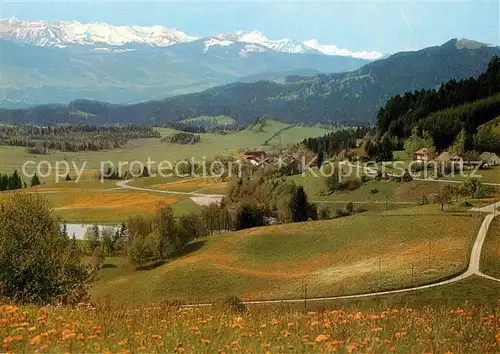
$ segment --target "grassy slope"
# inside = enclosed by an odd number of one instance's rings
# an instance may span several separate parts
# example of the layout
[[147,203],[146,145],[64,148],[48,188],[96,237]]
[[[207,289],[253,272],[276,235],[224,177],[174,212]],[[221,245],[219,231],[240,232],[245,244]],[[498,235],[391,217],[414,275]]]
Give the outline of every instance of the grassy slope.
[[[193,244],[187,255],[151,271],[130,272],[130,267],[112,268],[115,276],[111,279],[107,269],[103,273],[105,278],[96,285],[93,292],[95,297],[102,297],[109,292],[119,301],[128,301],[133,298],[137,302],[166,299],[207,300],[221,297],[227,294],[236,294],[248,299],[295,297],[300,297],[306,284],[309,296],[319,296],[348,294],[407,286],[436,280],[461,271],[467,264],[469,248],[480,222],[480,218],[443,215],[423,215],[418,218],[410,218],[406,215],[371,215],[367,214],[336,220],[266,227],[217,236]],[[107,263],[114,264],[116,260],[110,259]]]
[[[317,178],[314,174],[308,173],[304,176],[301,174],[290,177],[294,182],[305,187],[309,197],[314,200],[335,201],[344,201],[348,200],[352,201],[377,202],[386,202],[387,200],[397,202],[413,202],[417,203],[423,195],[425,195],[439,192],[439,184],[431,182],[427,182],[415,181],[407,183],[400,183],[388,181],[377,181],[373,180],[365,183],[358,190],[339,192],[329,196],[323,195],[325,191],[325,185],[324,180],[321,176]],[[376,189],[378,192],[374,194],[371,191]]]
[[493,221],[486,239],[484,248],[482,268],[481,270],[486,274],[499,278],[500,278],[500,221],[497,217],[497,219]]

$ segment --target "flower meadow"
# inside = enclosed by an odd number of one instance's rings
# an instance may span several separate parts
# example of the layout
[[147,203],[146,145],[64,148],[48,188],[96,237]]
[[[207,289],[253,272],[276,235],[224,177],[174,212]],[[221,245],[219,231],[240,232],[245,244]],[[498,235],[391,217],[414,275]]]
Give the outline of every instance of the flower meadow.
[[361,312],[351,308],[310,311],[279,307],[257,306],[238,312],[222,306],[199,308],[184,308],[166,305],[133,309],[120,309],[103,306],[80,305],[76,307],[57,306],[35,307],[4,304],[0,306],[0,330],[3,352],[12,353],[37,352],[52,352],[146,353],[164,352],[191,353],[299,353],[307,352],[340,353],[400,352],[411,353],[463,353],[494,352],[500,350],[500,318],[498,312],[477,306],[468,306],[461,308],[443,308],[423,307],[414,309],[405,307],[379,309]]

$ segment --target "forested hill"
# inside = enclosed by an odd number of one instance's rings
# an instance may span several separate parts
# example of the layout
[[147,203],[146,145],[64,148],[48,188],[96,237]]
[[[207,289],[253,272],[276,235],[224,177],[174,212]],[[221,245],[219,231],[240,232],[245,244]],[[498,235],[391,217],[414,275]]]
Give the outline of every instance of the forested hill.
[[[378,113],[378,128],[381,135],[387,134],[392,137],[396,137],[400,140],[409,137],[415,128],[430,133],[438,149],[444,149],[451,145],[459,133],[463,130],[467,135],[465,143],[467,148],[473,148],[473,137],[479,127],[500,115],[500,56],[494,56],[488,66],[487,70],[476,79],[471,78],[458,81],[452,80],[442,85],[439,89],[431,90],[420,90],[391,97]],[[482,140],[488,140],[483,136]]]
[[419,51],[398,53],[388,58],[371,63],[353,72],[341,74],[319,75],[310,78],[296,76],[288,78],[285,84],[264,81],[253,83],[237,83],[213,88],[199,93],[178,96],[159,101],[151,101],[129,106],[116,106],[82,100],[74,102],[68,106],[40,107],[24,110],[0,110],[0,120],[11,122],[29,122],[41,124],[52,124],[61,122],[96,123],[113,123],[117,122],[132,123],[162,124],[191,117],[224,115],[232,117],[239,123],[246,123],[264,115],[290,122],[376,122],[377,112],[392,95],[412,90],[437,88],[444,82],[454,79],[477,77],[487,69],[489,62],[494,55],[500,54],[500,48],[480,45],[476,42],[452,40],[440,46],[427,48]]

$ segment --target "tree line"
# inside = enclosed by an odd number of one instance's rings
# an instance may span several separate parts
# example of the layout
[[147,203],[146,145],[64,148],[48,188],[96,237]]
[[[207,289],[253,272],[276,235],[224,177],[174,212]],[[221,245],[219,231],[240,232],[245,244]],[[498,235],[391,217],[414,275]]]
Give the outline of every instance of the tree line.
[[161,142],[165,142],[173,144],[188,145],[192,145],[200,142],[202,140],[201,139],[200,135],[196,135],[191,133],[183,132],[179,132],[163,138],[162,138]]
[[353,129],[351,128],[340,129],[331,133],[329,133],[321,137],[311,138],[305,139],[302,143],[310,150],[317,154],[322,152],[328,156],[335,156],[345,149],[356,148],[358,140],[363,138],[370,133],[374,133],[374,129],[367,127],[358,127]]
[[12,175],[6,174],[0,174],[0,191],[13,190],[24,188],[27,186],[22,180],[17,170],[15,170]]
[[118,125],[102,126],[80,125],[67,125],[45,126],[26,125],[6,126],[0,126],[0,144],[3,145],[27,147],[30,153],[37,154],[46,154],[52,151],[74,152],[81,151],[95,151],[119,148],[132,139],[149,138],[160,138],[160,133],[150,126],[140,125]]
[[472,136],[480,125],[500,114],[499,98],[495,94],[500,93],[500,56],[494,56],[491,60],[486,71],[477,78],[471,78],[460,80],[451,80],[441,85],[439,89],[413,91],[391,97],[379,111],[377,117],[377,125],[381,135],[387,133],[393,137],[397,137],[402,140],[410,136],[415,126],[426,130],[433,137],[438,149],[442,149],[448,147],[462,128],[466,129],[469,139],[467,144],[472,144]]
[[185,121],[187,120],[170,122],[166,126],[173,129],[189,133],[198,134],[212,133],[215,134],[225,134],[238,131],[245,129],[245,125],[240,124],[235,122],[228,124],[221,124],[215,120],[205,119],[199,119],[201,120]]

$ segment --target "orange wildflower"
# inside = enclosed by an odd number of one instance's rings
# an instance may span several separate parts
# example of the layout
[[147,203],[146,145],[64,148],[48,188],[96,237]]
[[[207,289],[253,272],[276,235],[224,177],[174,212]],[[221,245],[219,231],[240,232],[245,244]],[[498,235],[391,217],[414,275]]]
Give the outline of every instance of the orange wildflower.
[[36,345],[41,341],[42,337],[41,335],[38,335],[34,337],[30,340],[30,344],[32,345]]
[[354,343],[354,344],[349,345],[348,348],[348,353],[353,353],[357,351],[359,347],[358,345]]
[[8,344],[13,341],[14,341],[14,338],[12,336],[8,336],[4,338],[3,342],[4,344]]
[[329,335],[323,334],[319,334],[316,338],[316,342],[320,342],[328,340],[330,337]]

